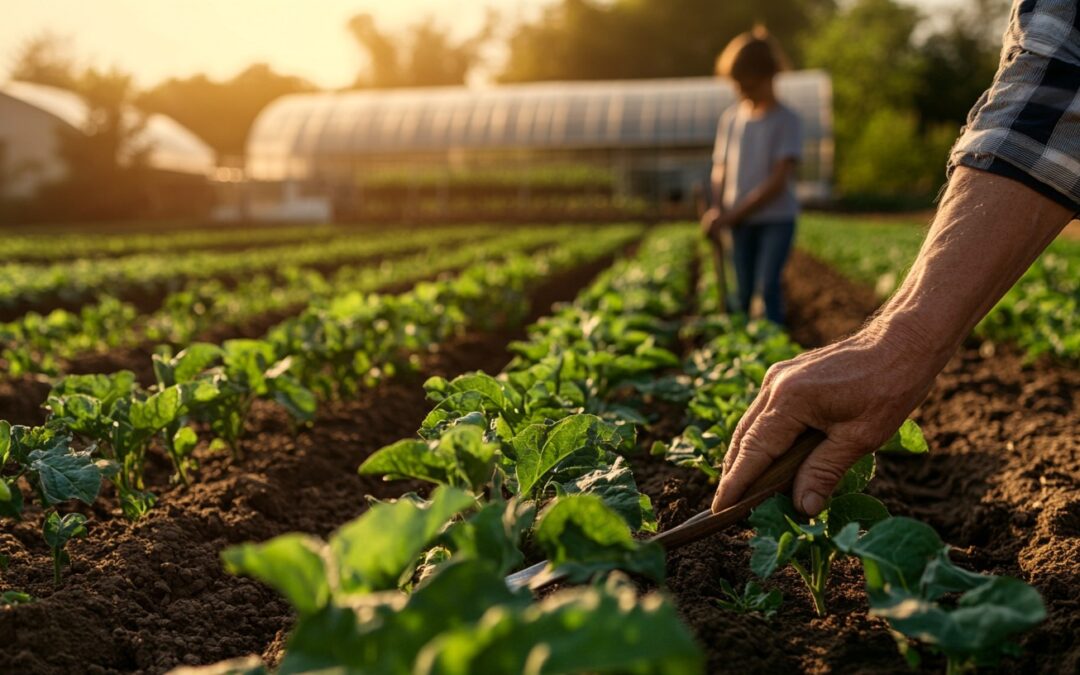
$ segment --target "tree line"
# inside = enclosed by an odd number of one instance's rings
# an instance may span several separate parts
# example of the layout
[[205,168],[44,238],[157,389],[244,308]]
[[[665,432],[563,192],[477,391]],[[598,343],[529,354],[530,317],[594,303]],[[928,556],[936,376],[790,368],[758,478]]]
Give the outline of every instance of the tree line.
[[[462,85],[479,73],[498,82],[703,76],[711,74],[716,56],[732,37],[756,24],[764,24],[785,48],[796,68],[824,68],[833,76],[837,194],[853,204],[871,207],[926,204],[941,183],[946,155],[971,105],[994,77],[1008,0],[958,0],[956,7],[927,14],[897,0],[773,0],[751,4],[709,0],[557,0],[531,20],[507,26],[494,12],[477,33],[460,38],[430,17],[397,32],[383,30],[370,15],[355,15],[346,26],[368,61],[351,86],[364,89]],[[316,90],[314,84],[259,63],[251,66],[223,81],[203,75],[169,79],[145,90],[137,90],[126,73],[83,66],[64,50],[63,41],[49,34],[28,41],[16,56],[12,78],[72,89],[87,99],[92,111],[86,132],[63,139],[62,148],[82,193],[99,195],[101,217],[116,217],[116,209],[131,211],[139,201],[139,148],[123,147],[137,135],[139,122],[119,113],[126,106],[170,116],[205,140],[223,161],[242,156],[249,128],[262,107],[281,95]],[[501,47],[498,63],[493,62],[491,46]]]

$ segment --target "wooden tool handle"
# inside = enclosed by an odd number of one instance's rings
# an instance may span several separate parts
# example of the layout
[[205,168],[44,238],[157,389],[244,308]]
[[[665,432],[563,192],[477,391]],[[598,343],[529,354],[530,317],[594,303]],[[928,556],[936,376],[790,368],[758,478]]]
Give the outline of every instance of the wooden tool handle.
[[669,551],[696,541],[736,523],[748,516],[753,508],[772,495],[790,489],[800,465],[826,437],[821,431],[810,429],[799,436],[791,448],[768,468],[745,492],[747,496],[735,504],[715,514],[710,511],[700,513],[678,526],[658,534],[650,539],[663,545]]

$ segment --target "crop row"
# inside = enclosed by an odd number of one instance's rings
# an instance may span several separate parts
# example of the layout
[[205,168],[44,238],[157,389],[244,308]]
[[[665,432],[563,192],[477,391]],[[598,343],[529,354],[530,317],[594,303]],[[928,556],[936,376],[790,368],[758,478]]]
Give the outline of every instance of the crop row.
[[425,188],[471,189],[528,188],[543,190],[563,190],[610,189],[615,185],[615,176],[611,170],[603,167],[584,165],[561,165],[545,167],[525,167],[517,169],[476,167],[462,170],[449,170],[437,169],[418,171],[414,168],[394,170],[388,169],[370,172],[361,177],[362,186],[371,189],[402,189]]
[[53,551],[57,580],[65,560],[64,544],[72,537],[85,535],[85,517],[78,513],[60,514],[58,509],[74,498],[91,505],[97,498],[103,478],[113,481],[125,516],[136,519],[152,506],[156,498],[144,488],[143,469],[151,444],[164,448],[173,463],[177,480],[185,482],[196,463],[192,454],[202,429],[214,437],[210,447],[222,446],[237,455],[251,405],[260,398],[280,405],[300,423],[314,418],[319,394],[328,397],[356,391],[410,365],[417,352],[434,347],[465,329],[521,321],[530,288],[547,276],[606,255],[638,235],[639,227],[610,227],[531,256],[510,252],[470,266],[452,278],[422,282],[401,295],[380,295],[351,292],[319,303],[272,329],[264,340],[231,340],[219,346],[197,342],[175,356],[155,355],[153,365],[157,383],[146,390],[136,384],[132,373],[67,376],[54,386],[46,404],[51,416],[44,426],[31,428],[0,423],[0,514],[20,518],[25,503],[20,484],[25,482],[46,512],[42,532]]
[[[996,663],[1002,655],[1014,653],[1017,647],[1006,639],[1039,623],[1046,615],[1039,592],[1016,578],[971,573],[953,565],[946,545],[929,525],[904,517],[892,517],[883,503],[864,493],[875,473],[876,460],[873,454],[865,456],[844,476],[821,515],[809,519],[797,512],[789,496],[776,495],[757,507],[748,519],[756,534],[751,541],[751,570],[764,580],[789,564],[804,582],[818,615],[827,614],[826,590],[833,565],[845,556],[859,559],[865,572],[867,600],[871,613],[889,621],[902,654],[913,668],[921,661],[916,641],[946,655],[950,672],[959,672],[973,666]],[[716,479],[735,426],[751,403],[769,366],[795,356],[799,350],[774,324],[745,321],[741,316],[715,320],[706,317],[690,327],[693,335],[704,344],[687,358],[684,373],[692,379],[692,393],[686,404],[687,425],[682,434],[668,444],[657,443],[652,451],[679,465],[696,468]],[[752,581],[741,594],[729,588],[720,605],[736,611],[776,611],[781,600]],[[926,453],[929,449],[918,426],[909,419],[878,453]],[[715,275],[711,271],[701,276],[706,309],[716,300]]]
[[[633,531],[656,531],[649,498],[639,492],[624,454],[634,449],[641,402],[633,384],[679,362],[664,345],[673,346],[690,289],[694,239],[691,232],[666,230],[649,236],[635,259],[619,263],[598,278],[576,301],[530,328],[528,341],[512,346],[517,356],[498,378],[476,372],[449,381],[435,377],[424,385],[436,405],[422,422],[418,439],[404,439],[376,452],[361,466],[361,473],[422,480],[437,486],[426,500],[415,496],[373,506],[366,514],[340,528],[327,542],[298,533],[226,550],[223,557],[231,570],[258,578],[280,590],[300,614],[279,672],[301,672],[314,667],[376,673],[593,672],[698,673],[702,656],[668,600],[654,593],[641,598],[626,578],[613,574],[604,585],[560,591],[536,603],[527,589],[509,588],[503,577],[533,555],[544,554],[576,583],[623,568],[657,580],[664,576],[664,557],[658,546],[635,541]],[[320,637],[335,626],[333,645]]]
[[[1053,243],[976,328],[976,333],[989,340],[1015,342],[1033,358],[1046,354],[1069,361],[1080,360],[1080,243],[1063,239]],[[807,217],[800,224],[799,245],[829,263],[854,280],[872,285],[880,297],[886,297],[898,287],[916,255],[925,233],[922,228],[903,224],[861,223],[845,219]]]
[[[350,291],[371,292],[432,277],[505,252],[520,251],[552,244],[572,231],[565,227],[536,230],[518,230],[488,238],[485,232],[477,232],[477,241],[462,241],[463,230],[440,230],[411,234],[412,247],[422,249],[418,254],[381,261],[376,264],[347,265],[326,276],[317,270],[287,266],[272,274],[257,274],[230,287],[216,279],[191,281],[182,289],[166,296],[159,309],[149,314],[139,314],[135,306],[107,296],[74,312],[58,309],[44,315],[32,311],[17,320],[0,325],[0,372],[11,377],[33,372],[54,375],[64,371],[64,362],[83,354],[150,343],[187,344],[212,329],[238,325],[262,315],[283,312]],[[447,252],[445,243],[459,244]]]
[[217,248],[249,248],[279,243],[322,240],[343,234],[346,230],[330,225],[281,227],[265,226],[219,229],[204,229],[154,233],[103,234],[66,231],[61,234],[4,234],[5,257],[6,261],[45,262],[83,258],[103,258],[158,251],[180,251]]
[[[334,266],[376,256],[402,252],[416,248],[416,237],[390,231],[378,233],[344,234],[321,241],[267,247],[228,254],[206,251],[179,253],[146,253],[100,260],[84,259],[46,265],[30,265],[15,263],[0,265],[0,308],[8,310],[45,301],[66,303],[85,302],[108,288],[112,294],[148,293],[164,290],[178,290],[189,280],[221,277],[239,280],[257,272],[271,272],[283,267]],[[493,228],[477,227],[455,229],[460,238],[479,236]]]
[[[632,535],[657,529],[650,501],[637,488],[628,459],[653,400],[689,403],[690,415],[713,422],[700,436],[727,434],[759,386],[769,361],[792,356],[798,349],[774,326],[708,318],[689,324],[686,336],[705,343],[683,365],[673,351],[689,291],[693,236],[676,230],[653,234],[635,260],[615,266],[568,306],[531,328],[529,341],[513,346],[517,356],[498,378],[476,372],[448,381],[435,377],[424,386],[436,406],[421,423],[419,436],[383,448],[364,461],[360,473],[425,481],[436,486],[427,500],[416,495],[380,505],[339,529],[327,542],[298,533],[226,550],[223,557],[230,570],[256,577],[282,591],[301,618],[288,642],[281,673],[336,668],[359,672],[416,673],[633,671],[676,673],[701,671],[701,655],[669,603],[654,593],[641,598],[614,570],[624,570],[661,582],[665,571],[663,550]],[[804,577],[819,612],[824,612],[825,587],[833,562],[847,554],[863,561],[872,611],[890,620],[898,635],[916,636],[944,651],[955,665],[996,655],[1005,646],[1004,637],[1037,623],[1043,610],[1038,594],[1018,580],[973,574],[953,566],[938,535],[920,522],[890,517],[882,504],[862,493],[873,475],[873,456],[850,471],[823,515],[806,520],[781,496],[755,509],[752,569],[764,578],[789,563]],[[560,591],[535,604],[524,590],[505,583],[504,574],[543,554],[549,560],[545,573],[581,582],[609,576],[605,586]],[[775,606],[776,595],[752,586],[722,602],[737,612]],[[925,452],[921,433],[909,422],[884,451]],[[720,436],[706,470],[714,476],[728,442]],[[957,606],[941,602],[943,595],[964,592]],[[259,663],[247,661],[244,669],[263,670]],[[902,637],[907,655],[918,654]]]

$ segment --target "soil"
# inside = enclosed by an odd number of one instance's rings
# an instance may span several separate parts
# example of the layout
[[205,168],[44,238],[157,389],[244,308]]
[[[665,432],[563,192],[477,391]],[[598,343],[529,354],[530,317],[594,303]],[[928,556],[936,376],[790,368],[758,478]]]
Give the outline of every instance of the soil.
[[[354,401],[327,405],[314,425],[294,435],[283,415],[270,407],[258,408],[242,461],[201,451],[202,468],[191,489],[169,488],[165,460],[157,457],[150,473],[161,503],[134,526],[120,518],[114,502],[107,499],[92,511],[91,536],[72,545],[73,564],[61,589],[53,590],[48,556],[36,527],[25,524],[0,532],[0,550],[14,558],[2,585],[27,590],[39,598],[35,604],[0,610],[0,673],[162,672],[176,665],[206,663],[251,653],[277,659],[292,619],[288,607],[269,588],[223,573],[217,555],[226,545],[296,530],[324,535],[366,509],[365,495],[392,496],[412,487],[407,484],[386,484],[357,476],[355,468],[374,448],[412,433],[427,408],[420,385],[424,376],[478,369],[497,372],[509,358],[504,345],[522,334],[520,329],[466,336],[427,358],[421,375],[392,380]],[[970,343],[952,360],[917,413],[933,452],[919,458],[883,457],[872,490],[896,514],[925,519],[954,547],[953,557],[967,568],[1017,576],[1035,585],[1045,597],[1050,618],[1023,639],[1024,655],[1001,664],[1001,672],[1080,672],[1080,451],[1078,447],[1080,371],[1045,361],[1027,364],[1016,350]],[[838,563],[827,596],[831,614],[816,618],[807,592],[789,568],[765,584],[783,590],[785,605],[775,618],[734,614],[716,607],[720,577],[740,587],[750,578],[746,530],[735,528],[670,554],[667,590],[707,651],[709,672],[909,673],[884,624],[867,613],[861,570],[853,562]],[[787,278],[792,334],[807,347],[818,346],[855,330],[877,306],[872,291],[852,284],[815,259],[795,254]],[[633,459],[640,486],[653,498],[662,527],[670,527],[708,506],[713,488],[702,475],[641,454]],[[601,268],[594,266],[548,284],[536,293],[534,315],[542,314],[553,300],[568,299]],[[657,410],[658,422],[641,435],[646,439],[668,437],[680,429],[678,410]],[[944,661],[924,652],[924,667],[941,672]]]
[[[925,432],[932,453],[921,457],[881,456],[877,477],[868,491],[883,500],[893,514],[915,517],[932,525],[953,548],[953,558],[963,566],[986,573],[1014,575],[1036,586],[1046,601],[1049,619],[1022,639],[1023,656],[1001,663],[1000,672],[1080,673],[1080,415],[1080,371],[1044,360],[1028,365],[1015,348],[965,344],[948,365],[915,416]],[[716,606],[722,577],[740,589],[750,579],[748,532],[740,528],[710,538],[669,555],[668,590],[708,653],[708,672],[909,673],[882,621],[868,615],[861,570],[853,561],[841,562],[826,594],[831,614],[818,618],[800,578],[789,567],[765,584],[784,592],[784,608],[772,619],[731,613]],[[807,347],[819,346],[855,330],[876,307],[871,290],[853,285],[814,258],[797,253],[789,266],[787,281],[792,333]],[[663,529],[708,507],[714,487],[699,473],[639,457],[635,469],[644,490],[652,496]],[[945,662],[923,650],[923,667],[941,672]]]
[[[420,373],[387,381],[355,400],[326,405],[313,425],[294,434],[285,413],[268,405],[255,408],[240,461],[201,447],[196,452],[201,465],[189,489],[169,485],[167,460],[155,455],[147,472],[148,486],[160,499],[148,515],[133,525],[123,519],[109,485],[104,498],[83,512],[90,518],[90,535],[69,544],[72,560],[61,587],[53,586],[50,559],[39,530],[40,512],[29,510],[26,521],[0,531],[0,551],[12,558],[9,569],[0,575],[0,588],[25,590],[37,599],[31,604],[0,609],[0,673],[159,673],[184,664],[203,664],[257,652],[275,661],[292,620],[290,609],[273,591],[253,581],[225,574],[218,556],[224,547],[245,541],[260,541],[292,530],[324,535],[367,510],[366,496],[390,497],[416,486],[358,476],[356,468],[374,449],[412,434],[431,406],[424,398],[422,383],[429,375],[453,376],[469,370],[499,371],[510,359],[506,344],[525,335],[521,327],[464,336],[426,357]],[[553,303],[569,300],[610,262],[609,258],[553,278],[534,291],[528,323],[549,312]]]

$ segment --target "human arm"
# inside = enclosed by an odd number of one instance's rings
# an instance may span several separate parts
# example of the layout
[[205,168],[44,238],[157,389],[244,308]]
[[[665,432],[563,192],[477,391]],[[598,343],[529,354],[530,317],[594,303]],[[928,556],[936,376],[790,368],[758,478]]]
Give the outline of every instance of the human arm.
[[724,461],[724,473],[712,505],[714,511],[735,503],[753,481],[809,427],[823,431],[828,437],[799,468],[793,489],[794,503],[806,513],[817,514],[843,474],[857,459],[881,446],[927,394],[932,382],[966,336],[1070,220],[1074,211],[1020,183],[988,172],[963,167],[957,168],[913,267],[898,291],[857,334],[769,369],[760,393],[737,426]]
[[[702,214],[701,221],[702,234],[709,239],[715,239],[719,233],[718,223],[724,213],[722,208],[725,176],[725,168],[723,159],[715,155],[710,175],[710,184],[711,206]],[[723,143],[726,147],[726,139]],[[721,143],[717,142],[719,148]]]
[[784,191],[791,176],[795,170],[798,161],[793,158],[783,158],[775,164],[766,180],[747,194],[744,199],[722,214],[720,221],[722,226],[736,226],[761,209],[775,199]]

